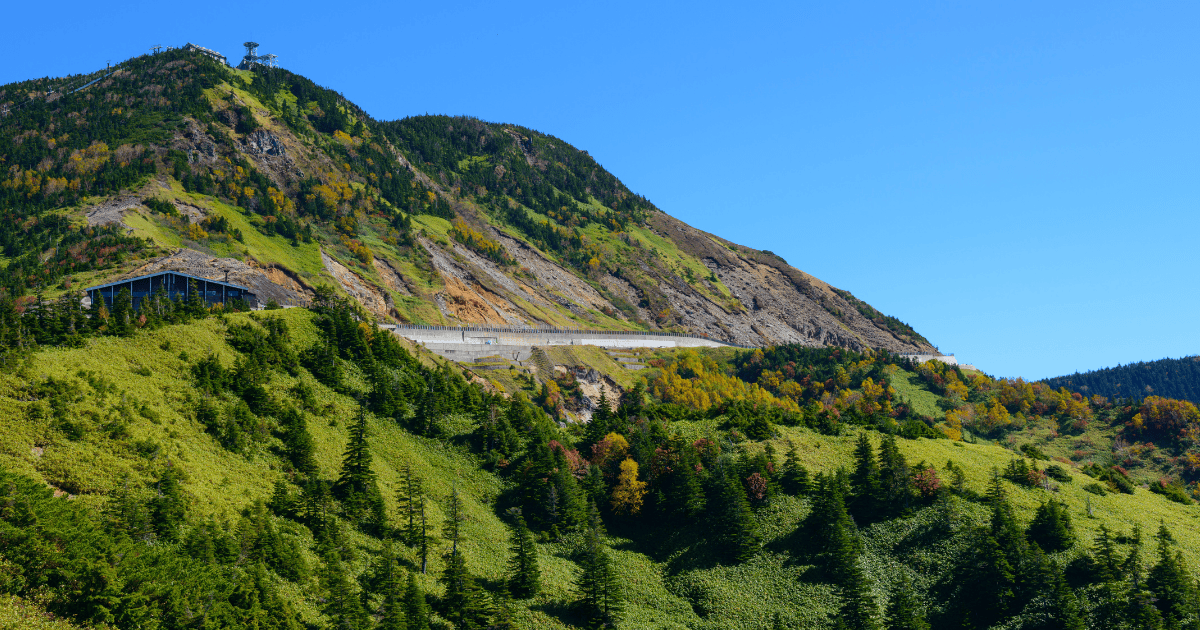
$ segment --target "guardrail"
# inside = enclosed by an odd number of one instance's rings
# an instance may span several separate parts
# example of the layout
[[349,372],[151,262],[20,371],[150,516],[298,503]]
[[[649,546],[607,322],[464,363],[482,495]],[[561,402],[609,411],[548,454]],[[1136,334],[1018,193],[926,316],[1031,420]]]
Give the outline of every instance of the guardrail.
[[399,330],[422,330],[452,332],[471,332],[525,334],[605,335],[614,335],[634,337],[642,336],[649,337],[664,337],[694,339],[700,339],[727,346],[748,349],[758,348],[758,346],[743,345],[712,338],[707,335],[690,334],[650,331],[615,331],[576,329],[567,329],[536,327],[492,327],[470,326],[461,327],[407,324],[387,324],[381,326]]

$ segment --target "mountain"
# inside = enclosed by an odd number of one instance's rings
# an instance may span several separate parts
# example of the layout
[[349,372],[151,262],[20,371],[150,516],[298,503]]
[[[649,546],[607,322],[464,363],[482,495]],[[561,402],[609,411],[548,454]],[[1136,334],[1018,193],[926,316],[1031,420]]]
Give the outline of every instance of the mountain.
[[20,82],[0,87],[5,114],[0,122],[0,203],[6,216],[0,238],[7,261],[0,282],[10,295],[55,298],[63,292],[168,267],[272,291],[276,300],[303,304],[322,283],[337,287],[381,319],[428,324],[549,325],[568,328],[688,331],[743,345],[782,343],[931,352],[930,342],[902,322],[792,266],[770,252],[754,250],[687,226],[636,195],[586,153],[553,136],[515,125],[490,123],[467,117],[422,116],[381,123],[339,95],[287,70],[257,66],[252,71],[232,69],[195,50],[175,50],[128,60],[107,73]]
[[1064,387],[1088,396],[1098,395],[1113,399],[1122,398],[1140,398],[1152,395],[1200,403],[1200,357],[1193,356],[1176,359],[1163,359],[1155,361],[1143,362],[1044,379],[1045,383],[1055,388]]
[[[25,82],[0,90],[4,266],[0,299],[0,628],[74,628],[446,630],[528,628],[767,628],[1191,628],[1200,622],[1200,536],[1194,522],[1200,489],[1200,413],[1190,402],[1165,398],[1107,399],[869,348],[929,348],[915,331],[775,258],[701,233],[672,220],[562,141],[520,127],[433,116],[382,123],[304,79],[270,68],[238,73],[185,50],[120,63],[112,73]],[[537,322],[576,326],[705,331],[759,344],[793,334],[795,343],[749,348],[534,348],[533,360],[454,363],[372,324],[385,319],[428,322]],[[82,310],[75,291],[88,284],[159,269],[176,269],[246,283],[274,302],[304,305],[247,312],[239,302],[210,305],[197,295],[135,311],[124,297]]]

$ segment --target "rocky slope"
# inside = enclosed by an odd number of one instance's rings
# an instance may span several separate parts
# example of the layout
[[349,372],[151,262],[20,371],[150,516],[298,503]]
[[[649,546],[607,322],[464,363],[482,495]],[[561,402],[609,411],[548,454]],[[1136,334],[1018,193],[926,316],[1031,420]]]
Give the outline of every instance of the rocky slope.
[[[46,80],[0,87],[0,101],[32,103],[7,120],[0,136],[0,153],[11,167],[6,185],[17,188],[36,169],[68,180],[92,154],[108,169],[120,155],[141,156],[141,176],[124,186],[90,184],[85,175],[78,197],[66,191],[41,203],[92,227],[118,224],[123,232],[154,243],[131,259],[97,263],[91,272],[66,275],[65,287],[172,268],[215,279],[229,278],[281,303],[302,304],[319,284],[336,285],[382,319],[437,324],[544,325],[578,328],[689,331],[744,345],[788,343],[926,352],[933,347],[911,328],[765,252],[738,245],[686,225],[631,192],[585,153],[558,139],[528,129],[465,118],[425,116],[382,124],[339,96],[284,70],[239,71],[222,67],[195,53],[174,52],[128,60],[109,78],[70,96],[45,95]],[[99,143],[55,151],[55,132],[95,116],[98,103],[121,102],[127,128]],[[183,107],[165,85],[171,80],[201,96]],[[51,120],[46,132],[30,128],[29,110]]]

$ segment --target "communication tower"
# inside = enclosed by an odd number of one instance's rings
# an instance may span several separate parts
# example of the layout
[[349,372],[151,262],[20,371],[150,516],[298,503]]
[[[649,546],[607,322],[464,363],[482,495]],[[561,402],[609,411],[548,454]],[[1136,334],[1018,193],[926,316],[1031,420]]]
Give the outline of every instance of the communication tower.
[[152,54],[157,54],[162,50],[163,46],[161,45],[155,45],[150,48],[152,52]]
[[278,56],[274,54],[268,54],[257,57],[257,60],[268,67],[273,68],[277,67],[277,62]]

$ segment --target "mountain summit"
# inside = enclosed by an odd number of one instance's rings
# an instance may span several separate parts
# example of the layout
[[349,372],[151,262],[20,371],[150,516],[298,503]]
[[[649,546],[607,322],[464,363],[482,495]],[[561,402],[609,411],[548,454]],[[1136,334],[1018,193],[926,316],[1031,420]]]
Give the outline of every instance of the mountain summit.
[[908,325],[793,267],[770,252],[745,247],[685,225],[634,193],[582,151],[555,137],[516,125],[489,123],[468,117],[420,116],[382,123],[336,93],[286,70],[257,63],[235,70],[198,45],[135,58],[91,75],[26,81],[0,87],[4,115],[0,123],[0,202],[6,214],[0,237],[8,261],[0,280],[11,296],[42,294],[43,299],[88,286],[168,268],[252,286],[274,285],[277,301],[304,304],[318,285],[338,286],[381,320],[444,325],[463,324],[689,332],[743,345],[792,344],[929,353],[933,346]]

